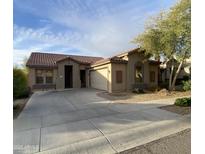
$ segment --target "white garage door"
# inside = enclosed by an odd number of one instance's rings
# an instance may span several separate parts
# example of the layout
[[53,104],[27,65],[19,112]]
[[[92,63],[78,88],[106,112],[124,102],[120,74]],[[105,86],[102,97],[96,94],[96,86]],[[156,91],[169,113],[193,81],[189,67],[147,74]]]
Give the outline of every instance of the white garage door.
[[90,72],[90,77],[91,87],[98,89],[104,90],[108,90],[107,87],[107,82],[108,72],[107,68],[102,69],[96,70]]

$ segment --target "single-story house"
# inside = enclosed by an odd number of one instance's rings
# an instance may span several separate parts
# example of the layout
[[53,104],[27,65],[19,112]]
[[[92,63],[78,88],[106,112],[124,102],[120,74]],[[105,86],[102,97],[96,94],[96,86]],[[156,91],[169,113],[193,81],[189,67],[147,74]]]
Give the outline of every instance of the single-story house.
[[29,71],[29,85],[32,90],[40,89],[41,90],[53,88],[58,89],[75,88],[79,88],[90,87],[103,90],[110,92],[120,92],[132,90],[134,88],[140,87],[153,88],[158,86],[158,76],[159,66],[160,62],[153,60],[148,59],[140,48],[136,48],[112,57],[105,59],[101,57],[82,56],[72,55],[67,55],[46,53],[36,52],[31,53],[26,65]]

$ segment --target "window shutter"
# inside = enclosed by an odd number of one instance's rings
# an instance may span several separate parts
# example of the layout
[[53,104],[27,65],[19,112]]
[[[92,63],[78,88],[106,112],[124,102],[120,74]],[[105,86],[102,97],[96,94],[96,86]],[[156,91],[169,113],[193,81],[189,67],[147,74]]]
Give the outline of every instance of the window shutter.
[[116,83],[122,83],[122,71],[116,71]]

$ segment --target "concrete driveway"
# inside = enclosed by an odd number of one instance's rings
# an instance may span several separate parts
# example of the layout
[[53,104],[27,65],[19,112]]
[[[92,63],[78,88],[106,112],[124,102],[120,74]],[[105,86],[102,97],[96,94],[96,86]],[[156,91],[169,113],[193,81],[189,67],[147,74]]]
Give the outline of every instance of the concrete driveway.
[[180,131],[185,129],[190,128],[190,115],[186,116],[183,116],[159,109],[156,107],[172,104],[175,99],[159,100],[137,103],[132,102],[124,104],[125,103],[116,103],[103,99],[95,94],[101,91],[90,89],[73,89],[71,90],[48,92],[37,92],[33,94],[23,111],[15,121],[14,119],[14,153],[63,153],[67,154],[82,153],[92,154],[97,153],[117,153],[143,144]]

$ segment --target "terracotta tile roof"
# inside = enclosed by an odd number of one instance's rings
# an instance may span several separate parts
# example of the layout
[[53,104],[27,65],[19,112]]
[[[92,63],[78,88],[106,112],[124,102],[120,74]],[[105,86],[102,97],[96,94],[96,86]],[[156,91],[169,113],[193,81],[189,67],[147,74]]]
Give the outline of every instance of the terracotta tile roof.
[[139,49],[141,48],[132,48],[134,49],[130,49],[126,51],[122,52],[121,53],[114,56],[110,58],[100,60],[93,63],[91,64],[93,65],[97,65],[102,64],[108,62],[112,62],[123,63],[127,63],[127,61],[119,57],[122,57],[120,56],[127,54],[125,55],[130,54],[135,52],[139,52],[143,51]]
[[85,56],[71,55],[57,54],[47,53],[33,52],[30,56],[26,64],[26,66],[31,67],[57,67],[56,62],[57,62],[64,59],[69,58],[79,63],[84,64],[90,64],[103,59],[102,57],[95,57]]
[[124,51],[116,55],[115,56],[119,57],[126,54],[130,54],[136,52],[140,52],[144,51],[139,48],[133,48],[131,49],[130,49],[126,51]]
[[101,64],[108,62],[119,63],[127,63],[127,60],[122,59],[118,57],[115,56],[110,58],[100,60],[95,62],[96,63],[92,63],[92,65],[96,65]]
[[[128,54],[130,54],[134,52],[138,52],[140,51],[139,49],[141,48],[137,48],[130,50],[112,57],[105,59],[104,59],[101,57],[82,56],[76,55],[55,54],[49,53],[33,52],[27,62],[26,66],[31,67],[57,67],[57,64],[55,64],[61,61],[61,60],[70,59],[77,62],[78,63],[88,65],[100,65],[108,62],[119,63],[128,63],[126,62],[128,61],[121,58],[120,59],[121,55]],[[160,62],[156,61],[153,60],[153,61],[150,60],[149,64],[160,64]]]

